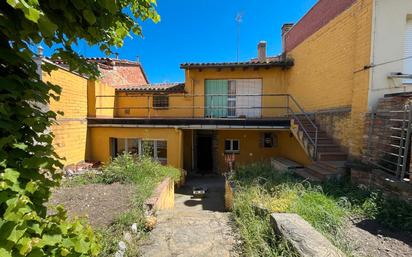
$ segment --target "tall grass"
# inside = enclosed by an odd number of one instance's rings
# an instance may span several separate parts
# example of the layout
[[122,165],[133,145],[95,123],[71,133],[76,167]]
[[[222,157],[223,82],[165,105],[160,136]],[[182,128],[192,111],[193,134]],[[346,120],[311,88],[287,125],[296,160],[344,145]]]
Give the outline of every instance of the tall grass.
[[411,205],[398,200],[383,198],[379,192],[364,190],[360,189],[346,181],[342,182],[331,182],[320,184],[313,184],[306,181],[299,180],[287,174],[282,174],[273,170],[268,163],[256,163],[238,168],[234,177],[236,188],[234,206],[234,215],[244,242],[244,250],[248,256],[293,256],[293,252],[282,242],[276,239],[267,218],[263,219],[255,214],[253,206],[262,206],[272,212],[289,212],[298,214],[307,221],[339,248],[349,255],[351,254],[350,240],[344,235],[344,226],[348,217],[353,216],[375,219],[391,227],[406,230],[411,230],[412,214]]

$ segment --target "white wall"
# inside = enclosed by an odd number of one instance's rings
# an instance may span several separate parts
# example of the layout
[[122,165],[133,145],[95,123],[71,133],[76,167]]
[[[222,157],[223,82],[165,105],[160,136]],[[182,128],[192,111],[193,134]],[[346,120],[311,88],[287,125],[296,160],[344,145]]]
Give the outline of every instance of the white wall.
[[[408,18],[412,18],[412,0],[374,0],[374,8],[371,63],[378,64],[402,58],[404,57],[404,37],[406,26],[406,22]],[[397,62],[376,67],[371,69],[371,78],[369,94],[369,109],[372,109],[376,104],[379,98],[383,97],[385,94],[405,92],[412,92],[412,85],[404,84],[402,80],[398,79],[389,79],[388,74],[392,72],[403,72],[403,60]]]

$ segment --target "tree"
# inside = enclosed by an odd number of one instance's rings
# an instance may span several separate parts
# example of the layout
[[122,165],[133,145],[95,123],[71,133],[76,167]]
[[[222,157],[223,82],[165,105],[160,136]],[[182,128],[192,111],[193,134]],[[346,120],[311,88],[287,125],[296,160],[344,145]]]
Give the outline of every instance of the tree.
[[[67,221],[66,212],[59,206],[55,215],[47,215],[45,205],[50,195],[50,189],[60,183],[61,175],[58,171],[62,165],[52,146],[53,135],[46,130],[55,122],[56,114],[51,111],[44,111],[41,106],[48,105],[51,99],[57,99],[60,92],[58,85],[42,82],[38,74],[36,64],[33,60],[34,54],[31,49],[42,42],[48,46],[59,46],[50,58],[55,59],[61,58],[68,64],[70,69],[94,78],[99,75],[97,68],[75,53],[72,47],[80,40],[84,40],[90,45],[98,45],[106,54],[110,54],[112,46],[121,47],[126,36],[142,34],[139,22],[148,19],[158,22],[159,17],[155,9],[156,0],[0,0],[0,256],[94,256],[98,254],[99,248],[96,238],[90,227],[77,221],[71,222]],[[44,65],[43,70],[50,72],[54,66]]]

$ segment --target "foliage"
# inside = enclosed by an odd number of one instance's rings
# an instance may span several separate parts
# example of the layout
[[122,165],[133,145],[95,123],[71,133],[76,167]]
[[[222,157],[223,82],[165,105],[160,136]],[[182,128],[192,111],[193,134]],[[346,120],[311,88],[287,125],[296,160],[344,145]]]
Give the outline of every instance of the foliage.
[[168,166],[164,166],[147,156],[136,156],[128,153],[123,154],[118,156],[109,164],[103,168],[100,178],[102,183],[110,184],[115,182],[126,183],[132,182],[140,186],[147,185],[152,188],[160,182],[166,177],[170,177],[177,181],[180,179],[180,172],[178,169]]
[[[71,70],[94,77],[98,75],[97,68],[76,54],[72,49],[73,44],[77,44],[80,39],[91,45],[97,45],[109,55],[111,46],[121,47],[125,37],[130,35],[130,30],[140,36],[141,29],[137,21],[147,19],[160,20],[154,8],[155,0],[104,0],[100,1],[88,0],[61,0],[57,1],[47,0],[6,0],[0,2],[0,187],[0,256],[95,256],[99,250],[96,238],[88,226],[81,225],[79,221],[67,222],[65,212],[61,209],[57,215],[47,216],[44,204],[49,198],[51,188],[59,184],[62,175],[55,170],[61,167],[61,163],[52,146],[53,134],[47,130],[55,121],[57,115],[46,107],[53,100],[57,100],[61,90],[59,86],[41,81],[31,49],[42,42],[48,46],[56,46],[52,59],[63,59]],[[55,66],[44,64],[43,69],[50,72]]]
[[245,242],[244,247],[247,254],[251,256],[285,256],[292,253],[278,252],[286,249],[284,244],[277,243],[267,220],[263,220],[254,214],[253,205],[260,205],[272,212],[290,212],[297,213],[311,224],[345,252],[350,254],[351,250],[348,240],[343,233],[344,225],[348,216],[374,219],[392,228],[411,231],[412,214],[412,206],[402,201],[384,197],[378,192],[360,189],[346,181],[338,182],[328,182],[320,184],[314,184],[307,182],[302,182],[286,174],[281,174],[273,170],[269,165],[262,163],[257,163],[237,168],[234,179],[236,183],[235,204],[235,219],[240,228],[241,235]]
[[[106,184],[119,183],[132,184],[135,189],[134,200],[131,208],[128,212],[121,214],[113,224],[107,228],[97,231],[102,236],[100,241],[102,249],[100,256],[104,257],[113,255],[117,250],[117,244],[123,237],[123,232],[130,230],[130,226],[134,223],[138,225],[138,230],[143,237],[144,233],[144,225],[146,217],[144,206],[144,202],[152,193],[157,185],[167,177],[171,177],[175,181],[179,181],[181,173],[178,169],[168,166],[164,166],[147,156],[135,156],[128,153],[125,153],[116,157],[102,169],[102,173],[98,175],[94,173],[86,173],[63,183],[64,185],[69,187],[93,183],[102,183]],[[137,256],[138,250],[138,244],[135,239],[128,247],[127,252],[128,256]]]

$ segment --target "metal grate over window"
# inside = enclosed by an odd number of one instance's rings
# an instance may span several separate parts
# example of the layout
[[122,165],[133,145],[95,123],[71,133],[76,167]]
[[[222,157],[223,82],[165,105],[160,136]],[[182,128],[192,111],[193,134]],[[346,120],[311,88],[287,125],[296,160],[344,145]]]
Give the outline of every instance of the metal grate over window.
[[169,107],[169,96],[167,95],[154,95],[153,98],[153,108],[160,109],[168,109]]

